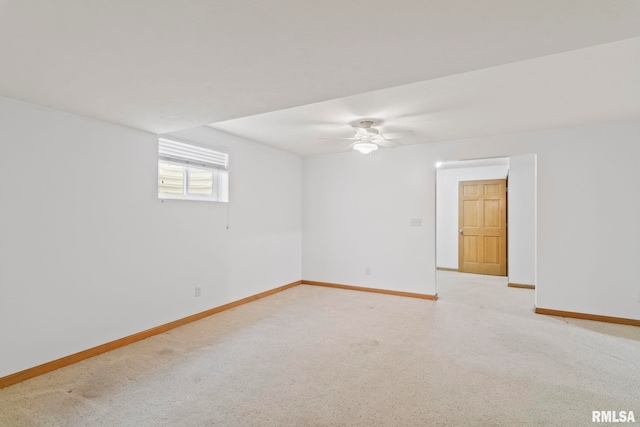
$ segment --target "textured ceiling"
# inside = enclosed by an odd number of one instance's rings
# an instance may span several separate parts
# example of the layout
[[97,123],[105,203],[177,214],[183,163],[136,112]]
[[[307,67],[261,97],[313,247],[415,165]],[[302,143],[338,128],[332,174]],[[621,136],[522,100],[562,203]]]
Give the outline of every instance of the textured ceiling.
[[[422,0],[370,1],[352,0],[305,2],[290,0],[261,1],[165,0],[68,0],[46,1],[0,0],[0,95],[158,133],[235,119],[444,77],[640,36],[640,2],[631,0],[547,0],[525,1],[501,0]],[[463,108],[482,115],[482,105],[455,104],[466,88],[457,88],[448,96],[442,94],[420,113],[446,114]],[[398,114],[416,114],[411,104],[425,101],[407,96],[404,105],[386,105]],[[327,122],[338,123],[344,115],[320,117]],[[456,117],[443,117],[442,127]]]

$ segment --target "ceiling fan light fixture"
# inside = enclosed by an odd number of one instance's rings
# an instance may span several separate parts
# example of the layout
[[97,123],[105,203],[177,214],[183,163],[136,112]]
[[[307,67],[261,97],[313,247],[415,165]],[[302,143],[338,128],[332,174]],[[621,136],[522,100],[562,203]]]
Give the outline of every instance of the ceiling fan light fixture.
[[363,154],[368,154],[378,149],[378,145],[374,143],[370,142],[357,142],[353,147],[354,150],[358,151]]

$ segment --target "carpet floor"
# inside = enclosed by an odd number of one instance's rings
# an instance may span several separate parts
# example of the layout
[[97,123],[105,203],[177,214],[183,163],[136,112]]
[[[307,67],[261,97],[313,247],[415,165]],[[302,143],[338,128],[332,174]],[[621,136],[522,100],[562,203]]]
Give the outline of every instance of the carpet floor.
[[0,426],[446,426],[591,426],[592,410],[633,411],[640,422],[640,328],[534,314],[533,290],[508,288],[505,278],[439,271],[438,302],[395,296],[302,285],[1,390],[0,391]]

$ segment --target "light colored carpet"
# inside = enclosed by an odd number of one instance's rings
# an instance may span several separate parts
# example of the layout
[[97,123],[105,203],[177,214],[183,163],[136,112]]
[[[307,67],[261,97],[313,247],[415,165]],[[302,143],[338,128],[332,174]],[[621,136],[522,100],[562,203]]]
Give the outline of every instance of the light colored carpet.
[[302,285],[40,377],[0,390],[0,426],[322,426],[326,425],[367,426],[467,425],[472,426],[591,426],[591,410],[631,410],[640,418],[640,328],[544,316],[533,314],[533,290],[507,288],[505,278],[444,272],[439,272],[439,301],[433,301]]

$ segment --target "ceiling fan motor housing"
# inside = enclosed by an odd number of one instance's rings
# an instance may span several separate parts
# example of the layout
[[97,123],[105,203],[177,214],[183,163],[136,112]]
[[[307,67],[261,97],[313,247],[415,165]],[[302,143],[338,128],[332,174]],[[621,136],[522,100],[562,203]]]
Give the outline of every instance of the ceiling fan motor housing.
[[377,126],[381,124],[382,122],[381,120],[373,119],[361,119],[351,123],[351,126],[359,128],[363,128],[366,129],[374,127],[372,126]]
[[351,124],[355,131],[357,136],[361,138],[373,138],[378,137],[380,131],[372,126],[378,125],[382,122],[378,120],[368,119],[363,119],[352,123]]

